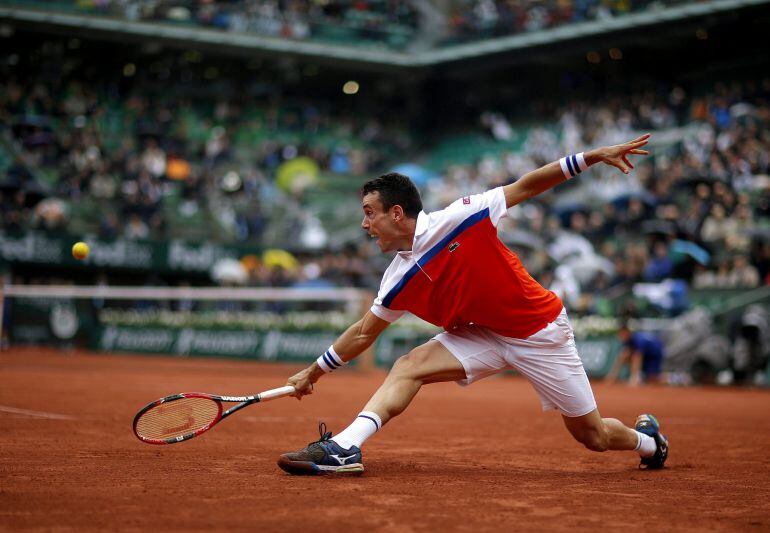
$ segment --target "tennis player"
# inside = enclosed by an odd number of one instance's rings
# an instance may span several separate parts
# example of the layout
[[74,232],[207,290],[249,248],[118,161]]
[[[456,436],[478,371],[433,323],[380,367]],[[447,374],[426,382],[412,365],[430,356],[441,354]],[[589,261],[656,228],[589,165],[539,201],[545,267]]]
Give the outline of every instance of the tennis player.
[[654,415],[640,414],[633,430],[616,419],[601,417],[576,347],[573,331],[561,300],[532,279],[516,255],[497,238],[497,224],[510,208],[584,172],[589,166],[603,162],[627,174],[634,168],[628,155],[647,155],[648,134],[631,141],[565,157],[528,173],[512,184],[459,199],[441,211],[424,214],[420,194],[409,178],[393,172],[367,182],[362,189],[363,229],[376,241],[381,251],[397,253],[384,274],[378,294],[368,312],[340,336],[312,365],[288,379],[287,384],[295,387],[297,398],[312,393],[312,385],[326,374],[345,365],[372,344],[383,331],[407,311],[431,323],[443,327],[444,331],[396,361],[386,379],[352,423],[335,437],[321,425],[321,438],[299,451],[281,455],[277,465],[290,474],[363,473],[362,444],[392,418],[403,412],[423,385],[454,380],[463,386],[512,368],[526,377],[537,391],[544,410],[558,409],[570,434],[591,451],[624,450],[639,452],[642,468],[663,468],[669,447]]

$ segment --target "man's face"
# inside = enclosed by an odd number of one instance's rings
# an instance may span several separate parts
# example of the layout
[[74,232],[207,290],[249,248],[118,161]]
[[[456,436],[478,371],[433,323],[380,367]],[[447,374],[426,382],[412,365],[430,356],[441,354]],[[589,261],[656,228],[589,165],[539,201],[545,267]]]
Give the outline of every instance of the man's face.
[[364,215],[361,227],[372,237],[377,239],[376,243],[380,248],[382,252],[386,252],[396,250],[397,225],[394,217],[393,208],[387,211],[384,210],[378,190],[364,196],[362,200],[362,208]]

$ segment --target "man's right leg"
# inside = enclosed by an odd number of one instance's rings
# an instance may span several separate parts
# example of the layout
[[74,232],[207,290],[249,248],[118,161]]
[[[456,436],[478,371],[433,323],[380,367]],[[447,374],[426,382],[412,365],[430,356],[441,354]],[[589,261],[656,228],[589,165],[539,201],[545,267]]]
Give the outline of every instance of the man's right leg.
[[430,383],[461,380],[466,378],[466,373],[461,363],[438,341],[432,340],[416,348],[406,355],[397,360],[383,383],[365,406],[363,410],[347,428],[331,439],[345,448],[359,447],[392,418],[403,412],[423,385]]
[[354,421],[344,430],[336,436],[323,432],[320,440],[297,452],[284,454],[279,458],[278,465],[284,470],[292,474],[350,473],[361,473],[363,469],[360,447],[364,442],[392,418],[403,412],[424,384],[467,379],[465,369],[455,356],[440,342],[432,340],[398,359],[383,383]]
[[464,367],[452,353],[441,343],[434,339],[412,350],[409,354],[398,359],[392,368],[386,379],[364,408],[364,410],[377,413],[384,424],[394,417],[403,412],[423,385],[431,383],[453,381],[466,379],[466,373]]

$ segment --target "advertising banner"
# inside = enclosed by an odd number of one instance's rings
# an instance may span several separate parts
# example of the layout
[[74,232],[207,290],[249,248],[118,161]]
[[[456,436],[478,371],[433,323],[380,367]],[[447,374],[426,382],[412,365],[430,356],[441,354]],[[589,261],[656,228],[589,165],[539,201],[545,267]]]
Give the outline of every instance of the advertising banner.
[[[0,263],[42,264],[69,267],[96,267],[104,269],[125,269],[171,273],[208,273],[216,262],[224,258],[239,258],[245,255],[256,253],[254,248],[208,242],[192,243],[178,240],[160,241],[119,239],[112,241],[105,241],[94,238],[85,238],[66,235],[49,235],[45,233],[33,231],[20,234],[10,234],[0,230]],[[81,240],[86,241],[90,248],[90,253],[86,259],[79,261],[72,257],[71,248],[74,243]]]

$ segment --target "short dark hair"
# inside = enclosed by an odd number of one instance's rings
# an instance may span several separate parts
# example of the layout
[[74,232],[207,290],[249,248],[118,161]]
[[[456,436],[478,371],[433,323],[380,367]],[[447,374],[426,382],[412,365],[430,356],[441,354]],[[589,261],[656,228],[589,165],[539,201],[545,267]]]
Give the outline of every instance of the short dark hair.
[[413,218],[417,217],[423,207],[419,191],[409,177],[398,173],[392,172],[380,176],[365,183],[361,189],[360,193],[362,197],[375,191],[379,192],[380,200],[385,211],[396,205],[400,205],[408,217]]

